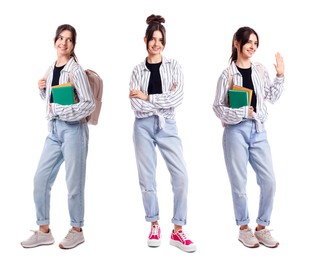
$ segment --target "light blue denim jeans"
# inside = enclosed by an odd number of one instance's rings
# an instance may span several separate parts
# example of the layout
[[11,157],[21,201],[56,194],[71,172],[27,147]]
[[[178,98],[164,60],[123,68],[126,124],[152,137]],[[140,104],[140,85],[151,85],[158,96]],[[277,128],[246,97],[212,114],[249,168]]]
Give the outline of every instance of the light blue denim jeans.
[[183,149],[181,140],[178,136],[178,132],[175,120],[171,119],[166,119],[165,125],[162,130],[159,126],[159,120],[158,116],[151,116],[146,118],[136,118],[134,124],[134,131],[133,136],[136,158],[139,180],[144,208],[146,216],[145,217],[146,221],[151,222],[159,220],[159,209],[157,193],[156,175],[157,161],[156,146],[158,148],[168,168],[171,178],[172,189],[174,196],[174,203],[173,216],[171,222],[177,225],[185,225],[187,218],[187,203],[188,179],[186,167],[183,155]]
[[68,193],[68,206],[70,217],[70,222],[71,226],[80,227],[84,226],[84,194],[86,170],[86,161],[88,150],[88,143],[89,135],[88,124],[79,122],[80,121],[70,122],[66,122],[58,120],[54,120],[52,126],[52,130],[46,138],[44,147],[38,165],[36,173],[34,177],[34,200],[36,208],[37,224],[42,225],[50,224],[50,208],[51,190],[60,168],[63,162],[65,162],[66,181]]
[[267,138],[266,130],[259,132],[256,131],[256,124],[254,120],[247,120],[235,125],[226,125],[223,136],[223,147],[226,166],[231,186],[232,195],[236,225],[245,225],[250,222],[246,189],[247,181],[247,166],[249,162],[256,174],[256,179],[260,189],[259,208],[256,223],[265,226],[269,226],[272,211],[276,186],[276,182],[273,167],[270,148]]

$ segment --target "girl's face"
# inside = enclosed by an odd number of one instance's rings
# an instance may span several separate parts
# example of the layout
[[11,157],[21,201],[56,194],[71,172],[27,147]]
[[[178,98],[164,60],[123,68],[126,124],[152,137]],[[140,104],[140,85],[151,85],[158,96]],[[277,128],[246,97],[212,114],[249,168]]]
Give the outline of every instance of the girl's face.
[[243,45],[242,50],[239,50],[239,44],[235,47],[240,51],[239,55],[243,57],[242,58],[246,59],[250,59],[253,55],[257,49],[258,47],[258,43],[257,38],[255,34],[251,34],[247,43]]
[[72,34],[70,31],[66,30],[62,31],[64,32],[61,32],[55,44],[55,47],[57,51],[58,56],[70,56],[74,47],[72,41]]
[[[147,47],[149,56],[150,55],[156,55],[161,54],[162,50],[163,52],[164,47],[162,43],[163,39],[161,31],[157,30],[155,31],[154,31],[152,39],[149,42]],[[145,43],[147,43],[147,39],[145,37]]]

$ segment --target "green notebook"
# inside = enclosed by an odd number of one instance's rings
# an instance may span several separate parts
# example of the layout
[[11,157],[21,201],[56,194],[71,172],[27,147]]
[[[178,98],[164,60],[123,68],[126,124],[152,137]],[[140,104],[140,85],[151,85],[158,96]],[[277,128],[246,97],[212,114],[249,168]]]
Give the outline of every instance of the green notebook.
[[229,104],[231,108],[239,108],[244,106],[248,106],[249,105],[248,98],[248,92],[244,91],[234,90],[230,90],[228,91],[229,99]]
[[248,101],[249,99],[248,103],[250,105],[251,103],[253,90],[245,87],[234,85],[232,88],[232,90],[234,90],[247,91],[248,93]]
[[55,85],[57,86],[52,86],[53,102],[62,105],[70,105],[74,104],[74,87],[69,83],[65,83],[67,84]]

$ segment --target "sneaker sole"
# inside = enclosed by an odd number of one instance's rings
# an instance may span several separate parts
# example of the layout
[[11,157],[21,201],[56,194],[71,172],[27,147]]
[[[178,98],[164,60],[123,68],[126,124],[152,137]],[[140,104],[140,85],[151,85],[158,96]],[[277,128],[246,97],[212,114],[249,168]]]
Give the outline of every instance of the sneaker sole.
[[189,246],[185,246],[181,243],[177,241],[171,240],[170,241],[170,245],[174,246],[186,252],[191,253],[196,251],[196,246],[194,245]]
[[32,245],[23,245],[21,242],[21,246],[24,248],[33,248],[41,246],[46,246],[54,244],[54,240],[53,242],[49,242],[36,244]]
[[59,244],[59,247],[62,249],[72,249],[85,242],[86,241],[82,241],[69,247],[66,247],[61,244]]
[[253,245],[249,245],[245,244],[242,240],[238,239],[243,245],[249,248],[257,248],[261,245],[258,243]]
[[274,245],[268,245],[262,242],[259,243],[263,245],[266,247],[271,248],[275,248],[279,246],[279,243],[277,243]]
[[161,244],[161,240],[148,240],[148,242],[147,242],[149,247],[159,247]]

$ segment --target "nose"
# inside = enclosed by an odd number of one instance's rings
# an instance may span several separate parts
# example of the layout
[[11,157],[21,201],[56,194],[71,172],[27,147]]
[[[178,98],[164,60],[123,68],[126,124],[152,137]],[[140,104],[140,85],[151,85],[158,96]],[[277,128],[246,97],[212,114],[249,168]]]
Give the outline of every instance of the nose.
[[61,44],[66,45],[67,44],[67,40],[66,39],[62,39],[61,42]]

